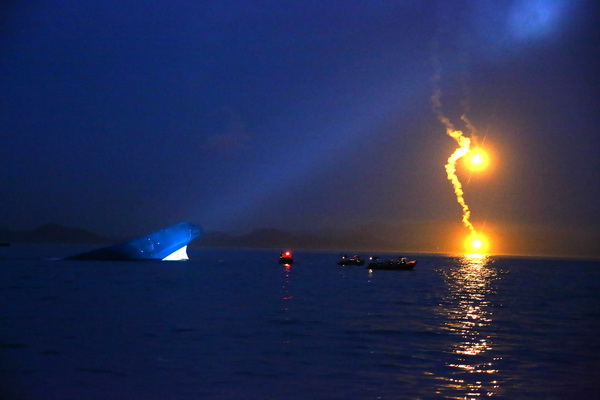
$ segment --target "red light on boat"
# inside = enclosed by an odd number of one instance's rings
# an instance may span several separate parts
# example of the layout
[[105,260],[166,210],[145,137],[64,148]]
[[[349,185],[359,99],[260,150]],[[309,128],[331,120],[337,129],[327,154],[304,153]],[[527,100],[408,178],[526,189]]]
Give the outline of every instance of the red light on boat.
[[287,251],[283,254],[287,257],[291,257],[291,252],[289,251]]

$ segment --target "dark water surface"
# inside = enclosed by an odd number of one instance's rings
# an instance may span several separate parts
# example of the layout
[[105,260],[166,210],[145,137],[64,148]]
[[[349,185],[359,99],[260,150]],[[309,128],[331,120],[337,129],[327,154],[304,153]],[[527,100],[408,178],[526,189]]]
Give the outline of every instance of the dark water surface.
[[0,249],[0,399],[56,400],[79,399],[445,399],[594,399],[600,394],[600,263],[592,261],[502,258],[472,259],[419,255],[415,271],[370,271],[363,267],[337,267],[337,253],[296,252],[297,263],[290,267],[277,264],[278,251],[216,250],[190,249],[191,262],[124,262],[54,261],[38,257],[74,255],[79,249],[14,246]]

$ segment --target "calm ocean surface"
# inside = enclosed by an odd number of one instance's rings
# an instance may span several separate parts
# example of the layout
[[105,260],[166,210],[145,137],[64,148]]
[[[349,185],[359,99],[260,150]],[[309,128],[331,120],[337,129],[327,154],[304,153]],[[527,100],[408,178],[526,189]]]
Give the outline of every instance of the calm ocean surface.
[[414,271],[370,271],[364,267],[337,267],[338,253],[296,251],[292,267],[277,264],[278,251],[190,249],[189,262],[133,262],[53,261],[45,258],[76,254],[81,248],[14,245],[0,250],[0,399],[66,400],[71,399],[248,399],[252,400],[315,399],[454,399],[591,399],[600,397],[600,261],[503,258],[473,260],[438,256],[417,256],[418,264]]

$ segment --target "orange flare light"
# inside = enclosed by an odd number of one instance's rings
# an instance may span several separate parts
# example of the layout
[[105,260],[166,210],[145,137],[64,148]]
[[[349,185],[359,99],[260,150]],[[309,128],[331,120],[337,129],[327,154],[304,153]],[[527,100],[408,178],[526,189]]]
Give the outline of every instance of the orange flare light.
[[465,241],[465,249],[467,253],[472,254],[486,254],[489,248],[489,242],[487,238],[478,232],[477,234],[473,234],[469,235]]
[[485,151],[479,148],[471,151],[466,159],[466,163],[469,169],[476,172],[484,170],[488,167],[489,161],[489,157]]

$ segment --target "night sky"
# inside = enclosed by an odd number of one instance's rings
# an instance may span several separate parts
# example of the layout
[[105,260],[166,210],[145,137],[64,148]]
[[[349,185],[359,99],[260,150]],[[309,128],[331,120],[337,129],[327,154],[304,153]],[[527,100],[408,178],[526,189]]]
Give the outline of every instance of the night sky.
[[435,87],[441,89],[443,112],[461,129],[460,114],[466,111],[493,160],[491,169],[473,176],[458,167],[475,226],[503,238],[497,250],[525,252],[520,238],[542,234],[547,245],[573,243],[572,254],[597,252],[600,235],[599,95],[600,63],[594,1],[559,0],[399,1],[170,1],[96,0],[63,2],[36,0],[14,1],[0,5],[0,229],[30,229],[48,222],[80,227],[115,238],[142,234],[182,221],[198,222],[207,231],[246,232],[255,228],[272,227],[295,231],[401,224],[460,224],[461,213],[443,166],[456,146],[432,111],[431,98]]

